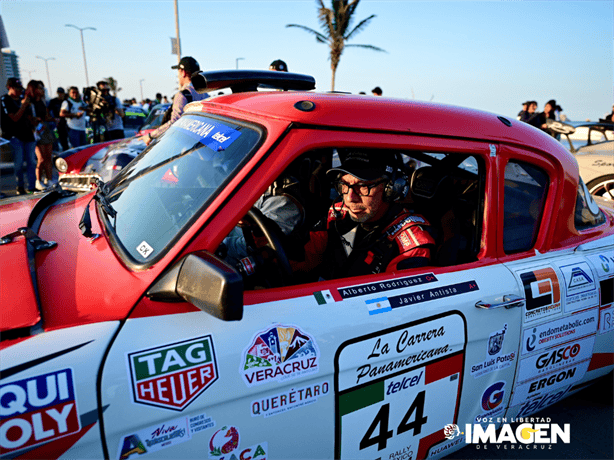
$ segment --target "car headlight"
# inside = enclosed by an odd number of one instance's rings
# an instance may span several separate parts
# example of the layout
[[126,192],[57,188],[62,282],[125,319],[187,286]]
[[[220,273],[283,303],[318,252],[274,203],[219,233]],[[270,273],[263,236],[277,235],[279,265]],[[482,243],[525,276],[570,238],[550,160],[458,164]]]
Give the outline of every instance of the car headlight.
[[57,170],[61,173],[65,173],[68,169],[68,165],[67,161],[63,158],[58,156],[55,160],[55,166]]

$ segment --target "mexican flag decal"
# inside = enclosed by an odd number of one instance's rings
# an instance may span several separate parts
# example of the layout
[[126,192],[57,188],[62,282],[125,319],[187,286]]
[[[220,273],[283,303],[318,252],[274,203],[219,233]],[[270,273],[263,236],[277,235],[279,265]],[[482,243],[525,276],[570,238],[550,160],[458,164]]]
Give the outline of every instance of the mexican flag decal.
[[132,385],[132,390],[135,403],[146,404],[181,411],[215,382],[219,377],[212,336],[204,336],[151,349],[134,352],[127,354],[127,363]]

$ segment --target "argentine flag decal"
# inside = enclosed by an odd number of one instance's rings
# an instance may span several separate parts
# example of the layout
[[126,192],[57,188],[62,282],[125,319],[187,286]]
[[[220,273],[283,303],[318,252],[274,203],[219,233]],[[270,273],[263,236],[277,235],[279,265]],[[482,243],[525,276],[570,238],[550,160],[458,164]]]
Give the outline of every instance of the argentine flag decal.
[[334,291],[328,290],[321,291],[314,292],[314,296],[318,304],[321,305],[337,302],[343,300],[335,289]]
[[386,296],[381,298],[371,299],[366,301],[370,316],[373,315],[385,312],[391,311],[392,309],[390,302]]

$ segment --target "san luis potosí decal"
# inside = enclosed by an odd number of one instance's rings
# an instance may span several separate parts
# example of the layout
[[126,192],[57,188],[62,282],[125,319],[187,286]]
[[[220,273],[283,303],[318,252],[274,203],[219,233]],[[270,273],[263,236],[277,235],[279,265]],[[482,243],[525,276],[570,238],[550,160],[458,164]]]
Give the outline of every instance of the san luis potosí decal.
[[210,335],[204,336],[151,349],[134,352],[127,354],[129,372],[131,379],[134,402],[181,411],[216,381],[219,377],[213,341]]

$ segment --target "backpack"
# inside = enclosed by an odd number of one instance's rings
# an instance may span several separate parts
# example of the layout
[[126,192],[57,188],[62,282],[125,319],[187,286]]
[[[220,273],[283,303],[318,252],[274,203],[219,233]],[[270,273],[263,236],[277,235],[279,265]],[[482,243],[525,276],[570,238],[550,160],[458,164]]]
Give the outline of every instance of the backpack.
[[[160,124],[163,125],[169,121],[170,121],[172,114],[172,104],[171,104],[165,113]],[[187,101],[187,103],[189,103],[193,101],[193,97],[191,93],[188,89],[185,89],[180,92],[183,94]]]

